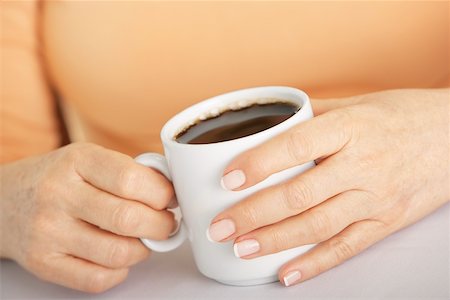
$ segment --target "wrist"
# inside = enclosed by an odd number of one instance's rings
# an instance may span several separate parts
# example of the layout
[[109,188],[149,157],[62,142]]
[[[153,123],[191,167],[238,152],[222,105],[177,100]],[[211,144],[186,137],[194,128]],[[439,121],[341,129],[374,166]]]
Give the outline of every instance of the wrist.
[[6,164],[0,165],[0,243],[0,258],[16,259],[19,248],[18,242],[25,224],[22,224],[24,211],[28,207],[22,207],[23,199],[31,200],[31,196],[28,179],[25,175],[27,173],[26,166],[29,162],[29,158]]
[[10,200],[10,193],[8,185],[9,170],[7,165],[1,165],[0,168],[0,258],[11,258],[11,254],[9,248],[10,242],[10,238],[8,233],[9,229],[9,224],[11,220],[10,213],[10,208],[8,204]]

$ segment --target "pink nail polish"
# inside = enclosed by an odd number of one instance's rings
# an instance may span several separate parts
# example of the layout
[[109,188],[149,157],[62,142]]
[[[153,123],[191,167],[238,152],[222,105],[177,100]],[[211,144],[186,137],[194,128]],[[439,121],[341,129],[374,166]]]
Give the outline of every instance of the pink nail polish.
[[222,177],[221,182],[222,187],[227,190],[234,190],[234,189],[238,188],[244,184],[246,180],[246,176],[242,170],[233,170]]
[[249,240],[244,240],[234,244],[234,252],[235,256],[239,258],[253,254],[259,251],[260,250],[260,246],[258,241],[253,239],[247,239]]
[[283,279],[284,283],[284,284],[286,287],[290,286],[295,283],[301,279],[301,275],[300,271],[296,270],[292,271],[291,271],[286,274]]
[[229,219],[224,219],[210,225],[207,232],[207,238],[210,240],[218,242],[226,238],[234,233],[236,229],[235,230],[235,225],[233,221]]

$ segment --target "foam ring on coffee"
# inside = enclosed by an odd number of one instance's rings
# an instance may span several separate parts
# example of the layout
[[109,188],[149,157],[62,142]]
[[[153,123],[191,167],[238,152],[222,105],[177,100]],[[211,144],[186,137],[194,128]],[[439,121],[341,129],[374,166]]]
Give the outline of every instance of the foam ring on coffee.
[[[254,119],[256,123],[257,118],[265,118],[267,122],[272,122],[271,125],[259,130],[255,129],[254,133],[265,130],[285,120],[281,118],[279,121],[269,120],[267,118],[275,118],[283,116],[288,118],[297,112],[300,108],[297,103],[284,99],[270,97],[253,98],[241,99],[232,103],[219,107],[215,107],[202,113],[195,119],[191,121],[174,135],[173,139],[180,143],[197,144],[201,142],[190,142],[182,137],[186,135],[190,136],[189,132],[195,128],[203,124],[220,123],[216,120],[227,118],[229,123],[225,122],[216,127],[212,127],[208,130],[216,131],[226,127],[235,126],[229,130],[233,130],[236,135],[236,130],[245,129],[245,127],[239,127],[243,121],[242,126],[255,127],[255,123],[250,123]],[[253,134],[253,133],[248,133],[228,139],[206,141],[205,143],[211,143],[229,140]],[[272,110],[268,107],[273,103],[279,110],[281,106],[282,111]],[[238,119],[230,118],[234,114],[229,112],[237,112]],[[251,115],[247,109],[252,109],[254,107]],[[291,108],[286,110],[287,106]],[[244,113],[245,117],[242,116]]]
[[289,103],[294,105],[298,105],[293,102],[288,100],[270,97],[265,98],[260,98],[254,99],[256,98],[243,99],[239,100],[220,108],[216,107],[206,112],[200,114],[196,119],[192,120],[182,128],[175,133],[174,138],[180,135],[180,133],[185,131],[189,128],[196,124],[200,121],[203,121],[217,116],[227,111],[231,110],[233,111],[240,110],[255,104],[261,104],[280,103],[278,102],[285,103]]

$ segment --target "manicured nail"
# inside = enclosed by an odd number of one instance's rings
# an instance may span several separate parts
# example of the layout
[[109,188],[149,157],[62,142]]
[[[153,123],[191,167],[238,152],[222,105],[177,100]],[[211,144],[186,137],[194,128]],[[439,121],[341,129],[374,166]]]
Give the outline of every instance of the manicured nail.
[[285,286],[287,287],[293,284],[301,279],[301,275],[300,271],[294,270],[296,271],[291,271],[285,275],[283,279],[284,283]]
[[229,219],[224,219],[210,225],[207,231],[207,236],[208,240],[218,242],[226,238],[234,233],[236,229],[235,230],[235,225],[233,221]]
[[241,170],[233,170],[222,177],[221,182],[222,187],[227,190],[233,190],[240,187],[241,186],[245,183],[246,179],[244,172]]
[[247,239],[249,240],[244,240],[234,244],[234,252],[235,256],[239,258],[253,254],[259,251],[260,250],[260,246],[258,241],[253,239]]

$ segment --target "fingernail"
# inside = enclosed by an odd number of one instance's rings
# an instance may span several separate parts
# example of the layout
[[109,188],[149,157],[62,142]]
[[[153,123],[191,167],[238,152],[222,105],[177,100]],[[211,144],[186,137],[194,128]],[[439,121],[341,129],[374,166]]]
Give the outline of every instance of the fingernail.
[[171,209],[177,208],[178,207],[178,203],[176,198],[174,197],[169,203],[167,207]]
[[210,225],[207,231],[207,236],[208,240],[218,242],[226,238],[234,233],[236,229],[233,221],[229,219],[224,219]]
[[234,244],[234,248],[233,246],[235,256],[239,258],[253,254],[259,251],[260,250],[260,246],[258,241],[253,239],[249,239]]
[[301,275],[300,271],[296,270],[295,271],[291,271],[285,275],[283,279],[284,283],[285,286],[287,287],[293,284],[301,279]]
[[241,170],[233,170],[222,177],[221,182],[222,187],[227,190],[233,190],[241,186],[245,183],[246,179],[244,172]]

